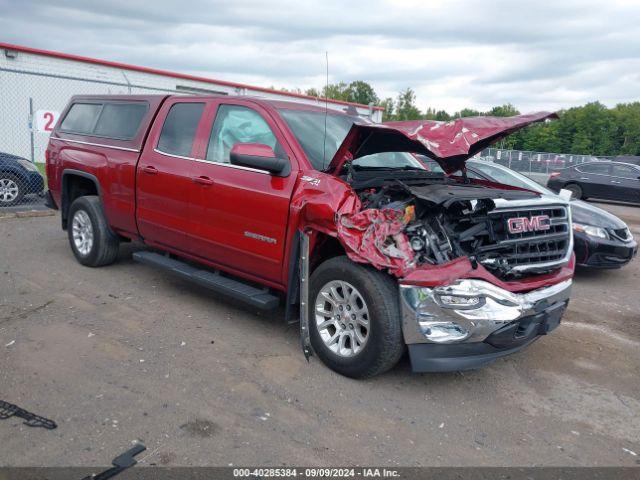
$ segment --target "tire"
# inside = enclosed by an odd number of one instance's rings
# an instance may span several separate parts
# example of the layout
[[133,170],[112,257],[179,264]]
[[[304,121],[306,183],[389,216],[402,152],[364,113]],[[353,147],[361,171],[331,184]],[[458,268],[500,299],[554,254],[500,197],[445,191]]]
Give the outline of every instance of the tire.
[[[317,356],[331,369],[345,376],[353,378],[368,378],[384,372],[395,366],[405,350],[402,332],[397,283],[389,276],[371,267],[354,263],[345,256],[330,259],[320,265],[311,275],[309,293],[309,328],[311,344]],[[334,301],[346,292],[351,295],[352,304],[348,313],[346,309],[351,305]],[[331,285],[336,289],[336,295],[332,296],[333,302],[320,294],[329,291]],[[346,339],[332,341],[336,334]],[[365,316],[360,305],[364,306],[369,314]],[[316,312],[320,306],[326,315]],[[368,320],[368,326],[364,327],[365,319]],[[338,320],[335,315],[342,315]],[[339,310],[341,304],[344,310]],[[325,342],[332,342],[330,346]],[[353,296],[354,289],[357,295]],[[358,338],[366,340],[361,342]],[[361,301],[357,301],[358,295]]]
[[12,206],[20,203],[25,195],[25,187],[20,178],[11,173],[4,173],[0,173],[0,207]]
[[583,191],[580,185],[574,183],[570,183],[566,185],[563,188],[572,192],[572,198],[578,200],[583,199]]
[[102,208],[99,196],[82,196],[73,201],[69,209],[68,234],[70,246],[77,260],[83,265],[91,267],[98,267],[113,263],[117,258],[119,250],[119,239],[108,227]]

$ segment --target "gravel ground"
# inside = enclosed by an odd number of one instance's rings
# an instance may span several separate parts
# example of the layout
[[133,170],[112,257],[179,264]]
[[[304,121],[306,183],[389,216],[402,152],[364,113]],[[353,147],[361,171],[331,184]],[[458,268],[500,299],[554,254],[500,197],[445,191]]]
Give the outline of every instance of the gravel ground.
[[[16,418],[0,421],[0,466],[77,466],[104,465],[136,439],[149,446],[140,464],[205,466],[251,465],[400,465],[404,466],[539,465],[635,465],[640,463],[640,328],[640,260],[618,271],[578,271],[571,305],[559,329],[523,351],[477,371],[453,374],[411,374],[407,359],[389,373],[363,382],[335,375],[314,358],[307,364],[300,350],[296,329],[282,324],[282,312],[261,315],[163,273],[131,261],[134,246],[123,247],[119,263],[100,269],[83,268],[74,260],[57,217],[0,219],[0,398],[55,420],[60,427],[51,431],[26,427]],[[640,208],[608,204],[604,207],[624,217],[640,238]]]

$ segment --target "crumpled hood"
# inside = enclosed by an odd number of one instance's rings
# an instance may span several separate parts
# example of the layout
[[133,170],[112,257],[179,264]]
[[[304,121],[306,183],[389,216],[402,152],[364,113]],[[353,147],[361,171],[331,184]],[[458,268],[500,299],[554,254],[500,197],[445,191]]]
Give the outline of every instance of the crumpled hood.
[[447,173],[452,173],[463,168],[466,160],[506,136],[532,123],[558,117],[555,113],[545,112],[538,112],[529,114],[507,117],[467,117],[445,122],[426,120],[391,122],[383,124],[353,124],[326,171],[335,174],[340,172],[344,163],[350,160],[377,153],[395,151],[419,153],[436,160]]

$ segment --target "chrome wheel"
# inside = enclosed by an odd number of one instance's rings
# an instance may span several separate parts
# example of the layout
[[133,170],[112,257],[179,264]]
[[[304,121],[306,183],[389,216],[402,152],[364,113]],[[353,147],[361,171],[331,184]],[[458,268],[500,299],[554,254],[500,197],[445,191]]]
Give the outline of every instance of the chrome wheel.
[[17,183],[13,179],[9,178],[2,178],[0,181],[0,202],[9,203],[15,201],[19,194],[19,187]]
[[83,210],[79,210],[74,213],[72,224],[72,233],[74,245],[76,249],[81,255],[86,256],[91,252],[94,241],[93,227],[90,219],[87,213]]
[[315,313],[316,327],[324,344],[333,352],[341,357],[351,357],[358,354],[365,346],[369,337],[370,322],[368,308],[360,292],[352,285],[344,281],[336,280],[327,283],[320,289],[315,302]]

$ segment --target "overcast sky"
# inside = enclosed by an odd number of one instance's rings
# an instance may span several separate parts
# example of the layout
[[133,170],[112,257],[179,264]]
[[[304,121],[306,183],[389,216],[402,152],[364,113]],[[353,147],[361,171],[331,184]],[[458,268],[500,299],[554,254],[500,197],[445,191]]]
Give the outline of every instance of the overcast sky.
[[430,106],[452,112],[467,106],[484,110],[494,105],[511,102],[522,111],[558,109],[598,100],[610,106],[623,102],[640,100],[640,2],[635,0],[479,1],[411,0],[325,1],[193,0],[157,0],[145,2],[134,0],[73,1],[0,0],[0,41],[265,86],[298,88],[321,87],[325,81],[325,50],[329,52],[330,82],[362,79],[372,84],[381,97],[394,96],[407,86],[415,89],[420,109]]

